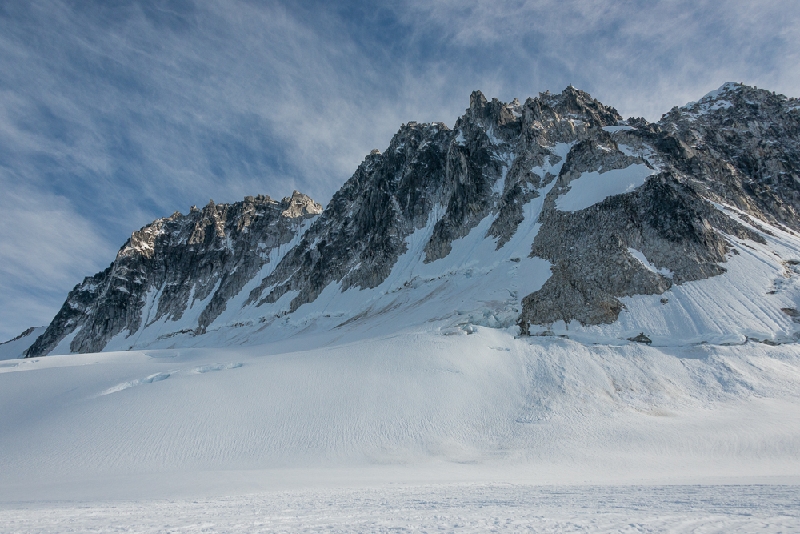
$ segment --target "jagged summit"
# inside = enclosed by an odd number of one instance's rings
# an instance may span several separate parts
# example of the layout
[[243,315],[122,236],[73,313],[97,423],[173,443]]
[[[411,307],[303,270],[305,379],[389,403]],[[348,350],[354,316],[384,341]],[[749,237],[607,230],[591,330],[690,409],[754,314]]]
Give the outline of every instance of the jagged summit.
[[[689,102],[678,109],[690,110],[706,106],[713,107],[716,102],[720,100],[724,100],[731,96],[730,93],[734,93],[741,90],[746,90],[748,87],[738,82],[726,82],[717,89],[708,92],[697,101]],[[714,108],[724,107],[727,108],[732,106],[731,102]]]
[[739,84],[726,84],[695,103],[669,111],[657,124],[640,119],[623,120],[617,111],[575,88],[506,103],[472,92],[468,108],[451,129],[442,123],[404,123],[383,152],[373,149],[324,209],[299,192],[279,202],[260,195],[235,204],[214,204],[159,220],[134,233],[110,268],[76,286],[56,318],[27,354],[176,346],[257,343],[335,330],[345,337],[361,331],[391,331],[399,324],[437,324],[443,333],[468,332],[476,325],[515,328],[521,333],[550,334],[625,343],[641,335],[655,343],[717,342],[753,338],[783,341],[796,339],[795,309],[800,301],[795,267],[800,261],[800,144],[800,112],[797,100]]

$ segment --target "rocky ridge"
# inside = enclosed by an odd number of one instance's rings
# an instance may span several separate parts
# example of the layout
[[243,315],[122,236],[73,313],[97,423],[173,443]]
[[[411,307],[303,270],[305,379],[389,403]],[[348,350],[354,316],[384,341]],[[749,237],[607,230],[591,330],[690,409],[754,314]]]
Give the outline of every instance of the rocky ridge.
[[[478,268],[487,276],[496,276],[506,258],[516,264],[513,276],[527,276],[534,263],[519,263],[524,257],[547,261],[542,283],[513,294],[506,307],[523,333],[546,332],[556,323],[590,326],[614,323],[625,308],[624,299],[638,295],[661,295],[677,286],[725,274],[728,259],[743,246],[764,246],[774,228],[791,236],[800,229],[800,105],[797,100],[739,84],[727,84],[695,103],[669,111],[658,123],[623,118],[614,110],[571,86],[559,94],[543,93],[522,103],[487,100],[478,90],[470,96],[470,107],[451,129],[441,123],[403,125],[384,152],[372,151],[324,209],[299,192],[279,203],[261,195],[232,205],[217,205],[159,220],[135,233],[109,268],[77,285],[48,329],[27,352],[28,356],[45,354],[67,341],[71,352],[101,351],[115,335],[125,337],[126,348],[155,344],[170,336],[201,336],[210,328],[242,326],[258,332],[312,304],[326,291],[388,294],[398,289],[385,286],[420,238],[418,263],[401,282],[400,288],[419,285],[421,277],[411,273],[449,264],[456,244],[478,231],[496,253],[464,260],[470,267],[446,268],[425,280],[446,279]],[[373,314],[373,307],[347,308],[342,324]],[[526,239],[524,255],[509,254],[510,241]],[[157,322],[163,334],[141,338],[142,333]],[[257,319],[235,322],[236,314]]]
[[68,349],[73,352],[101,351],[111,338],[125,331],[129,336],[159,320],[179,321],[188,309],[200,302],[202,306],[196,321],[189,329],[193,334],[201,334],[225,308],[230,298],[239,293],[246,283],[274,259],[269,253],[291,241],[306,221],[319,215],[323,208],[307,196],[295,191],[292,196],[276,201],[267,196],[246,197],[244,201],[231,204],[216,204],[212,201],[200,210],[194,206],[186,216],[176,212],[172,216],[157,220],[134,233],[119,251],[115,260],[107,269],[85,280],[74,288],[49,327],[27,351],[26,355],[45,354],[72,333]]

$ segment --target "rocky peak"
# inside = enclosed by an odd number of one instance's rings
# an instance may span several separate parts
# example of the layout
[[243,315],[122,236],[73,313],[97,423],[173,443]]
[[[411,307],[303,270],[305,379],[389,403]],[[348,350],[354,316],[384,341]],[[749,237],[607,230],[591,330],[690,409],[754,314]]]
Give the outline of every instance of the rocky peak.
[[615,124],[622,118],[613,107],[606,106],[586,92],[577,89],[569,85],[561,94],[550,98],[550,104],[556,111],[562,115],[576,115],[580,117],[585,117],[593,126],[598,127],[606,126]]
[[137,231],[133,232],[129,239],[117,253],[117,260],[125,257],[139,255],[148,258],[152,257],[156,238],[162,234],[164,223],[175,218],[164,219],[159,219]]
[[517,121],[519,117],[519,113],[515,112],[519,106],[519,102],[515,99],[514,103],[507,104],[499,101],[496,97],[488,102],[481,91],[473,91],[470,96],[470,105],[465,116],[468,122],[478,123],[485,128],[490,128],[495,125],[502,126]]
[[714,200],[732,205],[755,217],[800,231],[800,213],[796,199],[800,196],[800,110],[800,100],[764,90],[729,82],[695,102],[671,109],[656,125],[677,142],[665,152],[673,164],[692,180],[709,189]]
[[317,215],[323,212],[322,206],[311,199],[310,197],[295,190],[290,197],[283,198],[281,202],[281,207],[284,208],[280,215],[284,217],[293,218]]
[[469,116],[475,118],[479,118],[484,116],[487,106],[487,100],[483,94],[480,90],[474,90],[470,95]]
[[[716,118],[723,118],[724,126],[746,128],[755,125],[759,118],[770,119],[776,114],[786,114],[787,118],[793,115],[797,116],[800,109],[800,100],[755,87],[748,86],[737,82],[727,82],[716,90],[709,92],[697,101],[688,103],[681,107],[675,107],[662,117],[658,123],[675,129],[675,123],[680,122],[712,121]],[[749,119],[751,124],[742,124],[737,121],[743,119]]]

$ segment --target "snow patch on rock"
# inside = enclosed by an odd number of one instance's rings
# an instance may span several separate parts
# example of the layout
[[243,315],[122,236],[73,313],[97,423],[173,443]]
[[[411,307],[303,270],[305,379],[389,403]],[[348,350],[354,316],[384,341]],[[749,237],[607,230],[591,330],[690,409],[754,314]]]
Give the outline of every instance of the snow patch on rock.
[[582,173],[580,177],[570,182],[570,189],[564,194],[560,195],[556,201],[556,208],[562,211],[580,211],[602,201],[607,197],[630,192],[644,184],[648,177],[656,172],[645,164],[634,164],[622,169],[615,169],[603,172],[594,171]]

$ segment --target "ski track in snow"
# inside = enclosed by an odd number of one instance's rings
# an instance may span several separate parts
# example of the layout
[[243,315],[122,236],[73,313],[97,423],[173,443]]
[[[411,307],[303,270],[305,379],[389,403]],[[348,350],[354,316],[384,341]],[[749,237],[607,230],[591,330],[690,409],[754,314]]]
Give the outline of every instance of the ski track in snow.
[[319,490],[267,493],[211,499],[134,502],[86,503],[79,506],[49,503],[42,505],[17,505],[0,511],[0,528],[4,532],[30,533],[69,532],[131,532],[152,533],[179,532],[445,532],[622,532],[724,533],[751,532],[778,533],[797,532],[800,527],[799,491],[796,486],[546,486],[494,485],[471,484]]

